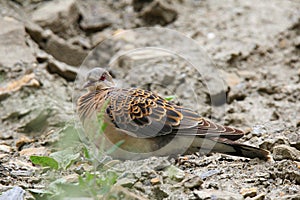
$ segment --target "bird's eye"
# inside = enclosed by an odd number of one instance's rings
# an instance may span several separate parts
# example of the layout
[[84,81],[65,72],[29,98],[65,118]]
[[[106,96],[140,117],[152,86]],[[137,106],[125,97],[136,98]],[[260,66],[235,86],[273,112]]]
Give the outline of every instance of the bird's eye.
[[103,81],[106,79],[106,78],[104,74],[100,77],[100,79],[98,80]]

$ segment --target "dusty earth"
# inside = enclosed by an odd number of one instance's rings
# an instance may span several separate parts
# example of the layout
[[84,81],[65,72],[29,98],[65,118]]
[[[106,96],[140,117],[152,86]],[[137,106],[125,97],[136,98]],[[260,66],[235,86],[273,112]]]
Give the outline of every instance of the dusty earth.
[[[0,186],[1,199],[47,199],[57,199],[67,196],[71,199],[217,199],[300,199],[300,2],[296,0],[284,1],[279,0],[265,1],[254,0],[250,1],[236,0],[220,1],[216,0],[202,1],[177,0],[173,1],[151,0],[110,0],[106,1],[94,0],[83,1],[67,0],[44,1],[40,0],[1,0],[0,7]],[[247,132],[241,142],[264,148],[271,151],[274,161],[270,162],[229,156],[220,154],[196,155],[188,155],[175,158],[152,158],[136,161],[118,161],[107,158],[95,160],[82,151],[84,145],[78,139],[78,135],[74,128],[74,101],[80,94],[80,86],[85,69],[97,66],[108,66],[109,62],[111,71],[119,86],[128,87],[142,87],[156,91],[164,96],[175,95],[175,101],[196,110],[199,114],[224,124],[239,127]],[[55,152],[72,147],[73,157],[62,158],[71,161],[56,170],[31,163],[30,156],[34,155],[47,156]],[[195,40],[203,51],[200,53],[187,43],[185,39],[163,33],[146,34],[138,37],[131,32],[124,32],[124,30],[151,26],[176,30]],[[115,178],[111,184],[97,183],[100,187],[91,193],[92,184],[82,188],[82,194],[58,185],[79,185],[81,176],[87,180],[88,174],[104,175],[115,174]],[[174,52],[186,52],[192,59],[198,57],[201,61],[205,73],[198,74],[194,67],[180,56],[156,49],[125,53],[131,50],[143,47],[159,47],[172,46]],[[216,69],[215,76],[222,82],[205,77],[206,69],[212,66]],[[122,34],[119,38],[110,38],[117,34]],[[112,190],[104,190],[104,185]],[[96,47],[97,51],[89,52]],[[84,60],[89,53],[88,59]]]

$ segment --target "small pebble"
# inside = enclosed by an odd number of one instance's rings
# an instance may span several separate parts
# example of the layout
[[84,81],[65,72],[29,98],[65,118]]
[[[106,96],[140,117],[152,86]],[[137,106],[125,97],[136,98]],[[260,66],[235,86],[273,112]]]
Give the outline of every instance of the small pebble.
[[241,195],[242,194],[244,198],[249,197],[253,197],[257,195],[257,188],[242,188],[240,191]]
[[177,181],[182,181],[184,179],[185,175],[184,171],[183,171],[180,169],[172,165],[171,166],[167,168],[166,172],[169,178],[173,179]]
[[7,153],[11,152],[12,150],[12,148],[10,146],[6,145],[0,145],[0,151]]
[[152,185],[156,185],[156,184],[160,183],[160,181],[159,177],[154,177],[156,178],[152,178],[150,181]]
[[135,188],[140,191],[143,192],[145,192],[145,186],[139,181],[134,185],[134,189]]
[[300,161],[300,150],[299,152],[296,148],[285,145],[278,145],[273,148],[273,156],[274,160],[284,160],[282,159],[295,160]]
[[252,127],[252,134],[255,136],[261,136],[267,133],[266,127],[262,125],[256,125]]
[[264,200],[266,195],[265,193],[262,193],[252,198],[251,200]]
[[188,180],[184,183],[184,187],[189,188],[197,188],[201,187],[201,186],[203,183],[202,179],[200,177],[196,176]]
[[19,154],[22,156],[40,155],[42,156],[47,154],[47,149],[44,147],[40,147],[36,148],[27,148],[20,151]]
[[119,180],[118,180],[116,184],[117,186],[121,186],[125,187],[130,188],[134,185],[136,181],[135,179],[127,178],[123,178]]
[[220,170],[210,170],[206,172],[205,172],[200,175],[200,178],[203,180],[207,178],[220,173]]

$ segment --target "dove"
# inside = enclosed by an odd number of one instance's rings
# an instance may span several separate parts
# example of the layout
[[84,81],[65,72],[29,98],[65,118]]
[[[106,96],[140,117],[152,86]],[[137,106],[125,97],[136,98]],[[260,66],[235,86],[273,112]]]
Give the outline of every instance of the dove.
[[205,152],[216,152],[236,156],[251,158],[258,158],[262,160],[271,160],[270,151],[237,142],[245,133],[239,129],[227,126],[220,125],[202,117],[194,111],[166,100],[154,92],[137,88],[117,88],[112,77],[108,71],[103,68],[94,68],[87,72],[84,85],[82,86],[87,92],[78,98],[77,105],[77,111],[81,122],[87,135],[92,136],[95,144],[100,148],[101,140],[97,135],[101,135],[98,130],[100,127],[96,126],[97,116],[103,112],[103,119],[105,126],[104,132],[106,149],[118,143],[117,148],[110,155],[119,159],[130,159],[134,160],[146,158],[152,156],[175,156],[179,154],[192,154],[200,151]]

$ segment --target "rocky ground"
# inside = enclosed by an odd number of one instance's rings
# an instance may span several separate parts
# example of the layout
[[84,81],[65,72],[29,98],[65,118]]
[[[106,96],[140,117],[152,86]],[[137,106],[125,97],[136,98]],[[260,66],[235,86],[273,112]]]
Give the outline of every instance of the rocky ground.
[[[151,0],[144,1],[132,0],[107,1],[97,0],[55,0],[51,1],[33,0],[1,0],[0,5],[0,184],[1,199],[7,199],[7,195],[15,195],[14,199],[33,199],[60,198],[59,195],[85,198],[132,199],[300,199],[300,40],[300,3],[296,0],[249,1],[237,0],[220,1],[216,0],[204,1],[177,0],[173,1]],[[274,162],[267,162],[217,154],[201,155],[188,155],[175,159],[154,157],[144,160],[123,162],[111,160],[95,164],[83,145],[78,141],[77,133],[74,129],[74,102],[80,94],[79,86],[82,82],[82,75],[87,68],[98,66],[109,66],[110,70],[120,86],[129,87],[142,87],[156,91],[164,96],[176,95],[175,101],[197,110],[199,114],[225,124],[238,127],[248,132],[241,142],[268,149],[272,154]],[[45,167],[33,164],[30,156],[37,155],[54,157],[59,161],[60,152],[67,147],[72,146],[72,153],[60,162],[58,167],[49,164]],[[143,32],[139,34],[123,30],[150,26],[175,30],[197,41],[200,50],[187,40],[176,34],[168,35],[169,31],[161,32]],[[205,77],[207,66],[214,67],[216,76],[221,78],[217,85],[223,87],[214,87],[216,80]],[[200,76],[188,61],[198,60],[204,67]],[[67,190],[79,184],[85,193],[77,194],[76,190]],[[96,183],[87,181],[93,180],[95,174],[102,179]],[[224,97],[225,92],[227,104],[220,106]],[[169,53],[159,47],[168,47]],[[149,50],[143,47],[156,47]],[[137,51],[130,51],[137,48],[142,48]],[[99,165],[94,173],[95,165]]]

